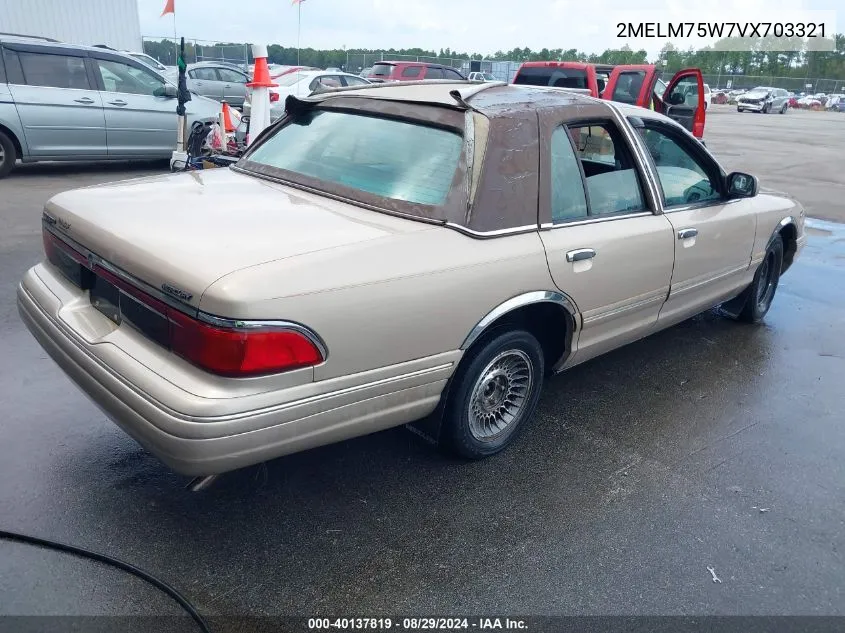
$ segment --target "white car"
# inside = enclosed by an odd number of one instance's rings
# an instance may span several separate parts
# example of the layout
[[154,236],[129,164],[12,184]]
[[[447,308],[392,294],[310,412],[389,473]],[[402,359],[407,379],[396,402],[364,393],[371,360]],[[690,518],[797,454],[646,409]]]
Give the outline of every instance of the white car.
[[[356,86],[365,86],[373,83],[355,74],[336,71],[322,70],[292,72],[272,79],[278,86],[270,89],[271,113],[271,121],[278,119],[285,112],[285,100],[288,95],[307,96],[322,89]],[[251,91],[248,91],[243,112],[248,115],[251,109]]]
[[469,82],[470,81],[493,82],[498,80],[490,73],[484,72],[471,72],[468,77]]

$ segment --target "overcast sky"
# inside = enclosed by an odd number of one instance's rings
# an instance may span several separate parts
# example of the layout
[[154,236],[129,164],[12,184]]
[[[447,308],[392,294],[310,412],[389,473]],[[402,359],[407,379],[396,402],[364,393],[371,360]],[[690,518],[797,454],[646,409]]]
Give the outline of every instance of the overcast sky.
[[[305,0],[302,5],[301,46],[318,48],[395,48],[418,47],[436,50],[449,47],[454,51],[487,53],[527,46],[533,49],[574,48],[591,53],[620,47],[626,42],[616,38],[615,22],[664,19],[680,21],[731,20],[773,21],[780,11],[841,9],[836,31],[844,32],[845,4],[840,0],[712,0],[696,3],[689,0]],[[222,41],[251,42],[297,46],[297,8],[288,0],[175,0],[177,33],[188,38]],[[138,0],[142,34],[146,36],[171,36],[173,32],[172,16],[159,17],[166,0]],[[653,56],[665,41],[640,41],[630,43],[633,48],[646,48]]]

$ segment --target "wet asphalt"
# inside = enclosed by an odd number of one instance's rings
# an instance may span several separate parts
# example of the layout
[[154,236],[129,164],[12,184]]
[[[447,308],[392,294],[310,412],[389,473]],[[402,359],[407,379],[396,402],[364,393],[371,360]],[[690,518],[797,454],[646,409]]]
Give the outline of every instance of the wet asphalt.
[[[39,211],[49,195],[71,187],[162,171],[167,165],[26,166],[0,185],[0,527],[90,547],[140,565],[181,589],[203,613],[236,615],[519,614],[740,614],[845,615],[845,249],[845,225],[813,220],[807,250],[783,279],[764,326],[740,325],[710,312],[549,380],[534,421],[507,452],[482,462],[465,463],[441,455],[402,428],[291,456],[228,475],[204,493],[185,492],[186,478],[173,474],[124,435],[69,382],[23,327],[16,312],[14,290],[23,272],[41,258]],[[727,168],[751,170],[767,185],[796,194],[815,217],[845,220],[841,155],[845,115],[800,112],[784,116],[738,115],[729,107],[711,108],[706,141]],[[0,542],[0,614],[177,614],[178,607],[139,580],[97,564],[22,545]]]

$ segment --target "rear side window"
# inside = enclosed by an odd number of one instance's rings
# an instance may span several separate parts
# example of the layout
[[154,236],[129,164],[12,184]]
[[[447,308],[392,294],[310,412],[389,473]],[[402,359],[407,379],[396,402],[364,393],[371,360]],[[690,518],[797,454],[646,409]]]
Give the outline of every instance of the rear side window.
[[23,74],[24,80],[27,85],[71,89],[91,89],[83,57],[25,52],[19,52],[18,56]]
[[392,64],[380,64],[376,63],[372,68],[369,74],[370,77],[386,78],[390,77],[394,68]]
[[626,71],[620,73],[611,98],[614,101],[632,104],[637,103],[645,75],[644,71]]
[[422,69],[422,67],[418,66],[408,66],[403,69],[401,75],[404,78],[415,78],[419,77]]
[[522,67],[515,78],[513,83],[518,84],[540,86],[574,88],[584,89],[588,88],[586,70],[581,69],[550,67]]
[[425,205],[439,205],[445,203],[460,159],[463,143],[462,135],[444,129],[403,121],[364,115],[315,110],[302,115],[277,130],[247,158],[249,162],[268,166],[383,197]]
[[605,215],[637,212],[646,210],[643,194],[638,173],[629,149],[614,123],[603,122],[586,125],[574,125],[569,128],[576,155],[579,159],[585,176],[591,215]]

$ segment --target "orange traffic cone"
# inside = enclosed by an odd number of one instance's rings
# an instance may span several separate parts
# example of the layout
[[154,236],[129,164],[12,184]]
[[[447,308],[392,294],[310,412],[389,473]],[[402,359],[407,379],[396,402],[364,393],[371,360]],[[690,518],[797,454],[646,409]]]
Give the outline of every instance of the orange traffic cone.
[[224,125],[224,131],[227,133],[233,133],[236,129],[232,121],[231,110],[229,105],[226,101],[222,101],[222,110]]
[[246,84],[247,87],[255,88],[259,88],[263,87],[267,88],[272,87],[276,87],[279,85],[272,82],[270,76],[266,53],[265,53],[263,57],[254,57],[254,74],[252,82]]

